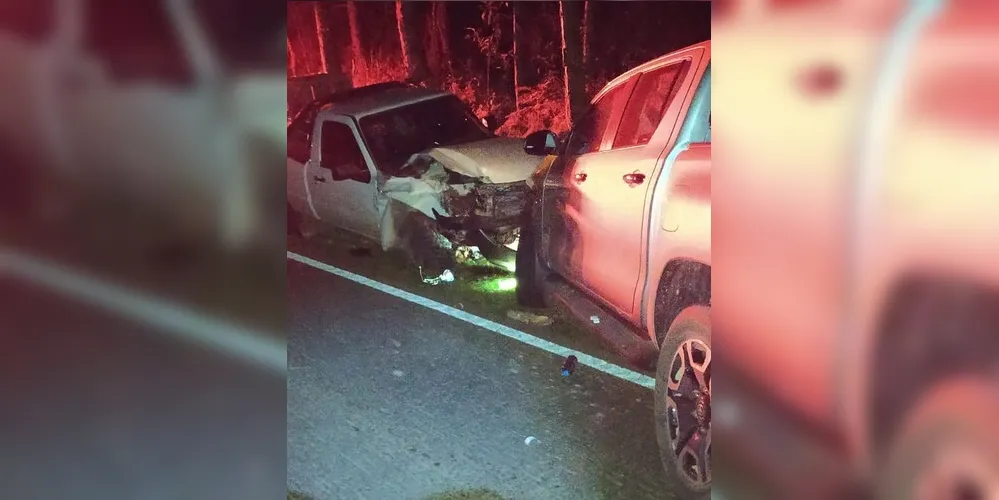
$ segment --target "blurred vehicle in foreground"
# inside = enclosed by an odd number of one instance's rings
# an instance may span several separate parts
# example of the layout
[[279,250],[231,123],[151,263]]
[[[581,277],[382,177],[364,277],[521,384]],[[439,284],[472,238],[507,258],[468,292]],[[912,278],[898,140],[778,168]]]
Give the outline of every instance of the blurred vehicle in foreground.
[[732,461],[777,492],[766,498],[856,498],[873,494],[889,500],[999,498],[999,397],[996,386],[999,363],[999,172],[999,106],[999,10],[992,2],[827,2],[743,3],[753,9],[716,12],[712,35],[725,77],[714,82],[715,135],[721,140],[713,153],[715,266],[719,272],[712,317],[717,374],[725,373],[713,398],[717,461]]
[[551,131],[535,132],[526,138],[525,152],[547,156],[531,179],[534,195],[517,253],[518,298],[523,305],[542,307],[555,304],[562,306],[636,365],[657,365],[655,418],[661,456],[672,490],[668,497],[707,499],[711,489],[711,344],[709,315],[711,303],[711,180],[710,79],[711,41],[705,41],[645,63],[614,79],[596,95],[588,112],[580,118],[563,147]]
[[260,2],[234,2],[230,0],[135,2],[124,0],[71,0],[67,1],[7,2],[0,9],[0,110],[0,150],[6,168],[19,168],[19,191],[30,192],[36,203],[57,205],[62,212],[73,212],[84,199],[115,200],[130,209],[148,213],[165,232],[170,227],[199,241],[216,241],[235,248],[253,247],[281,229],[280,189],[274,197],[274,184],[281,182],[279,166],[285,140],[281,126],[285,103],[284,23]]
[[292,121],[288,129],[287,179],[289,224],[316,223],[341,228],[381,243],[383,249],[403,247],[426,278],[432,280],[455,271],[455,246],[477,247],[487,259],[512,265],[518,239],[520,215],[526,204],[527,178],[535,170],[536,160],[521,150],[522,140],[494,136],[453,94],[390,82],[344,91],[307,105]]

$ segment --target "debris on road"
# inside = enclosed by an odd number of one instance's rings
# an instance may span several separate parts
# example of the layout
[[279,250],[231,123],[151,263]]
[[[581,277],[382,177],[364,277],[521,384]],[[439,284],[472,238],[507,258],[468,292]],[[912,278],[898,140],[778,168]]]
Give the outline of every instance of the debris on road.
[[524,441],[525,445],[529,446],[533,443],[537,442],[538,440],[536,437],[532,436],[528,436]]
[[562,366],[561,372],[564,377],[570,376],[574,371],[576,367],[578,359],[573,355],[569,355]]
[[523,323],[540,326],[548,326],[552,325],[554,321],[550,316],[512,309],[507,311],[507,317],[509,318]]
[[402,377],[404,374],[404,372],[400,370],[394,370],[393,369],[392,374],[397,377]]
[[455,281],[454,275],[451,270],[446,270],[438,276],[434,277],[428,277],[424,276],[421,267],[420,273],[423,283],[433,285],[439,285],[443,283],[450,283]]

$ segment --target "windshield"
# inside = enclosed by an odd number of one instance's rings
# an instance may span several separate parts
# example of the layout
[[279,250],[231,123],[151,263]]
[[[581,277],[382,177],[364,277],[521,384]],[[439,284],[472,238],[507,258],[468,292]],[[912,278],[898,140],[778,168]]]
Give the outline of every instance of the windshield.
[[359,123],[361,131],[376,164],[386,174],[395,175],[406,160],[414,154],[431,148],[487,139],[494,136],[484,128],[457,96],[447,95],[362,117]]

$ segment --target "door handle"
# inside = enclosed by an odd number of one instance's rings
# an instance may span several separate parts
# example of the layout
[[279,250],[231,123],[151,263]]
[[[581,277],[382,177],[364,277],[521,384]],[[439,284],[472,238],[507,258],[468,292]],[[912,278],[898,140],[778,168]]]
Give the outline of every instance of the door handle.
[[623,176],[623,180],[630,185],[638,185],[643,183],[645,179],[645,174],[638,172],[632,172]]
[[313,180],[316,182],[324,183],[327,181],[324,177],[318,176],[313,176]]
[[581,183],[585,181],[587,178],[587,174],[584,172],[579,172],[574,175],[574,179],[577,183]]

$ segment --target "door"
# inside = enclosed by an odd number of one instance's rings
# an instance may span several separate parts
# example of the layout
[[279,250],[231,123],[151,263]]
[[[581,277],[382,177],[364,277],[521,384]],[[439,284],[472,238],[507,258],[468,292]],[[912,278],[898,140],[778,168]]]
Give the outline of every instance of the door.
[[682,122],[681,115],[685,102],[693,93],[696,70],[701,59],[701,48],[695,51],[680,54],[638,75],[619,120],[615,121],[605,140],[603,150],[589,157],[587,163],[578,165],[577,174],[586,175],[586,181],[580,184],[581,206],[586,222],[581,229],[580,240],[588,250],[581,278],[583,286],[621,314],[632,317],[637,309],[635,294],[642,273],[647,243],[646,230],[647,210],[650,188],[655,182],[664,153],[672,144],[676,132]]
[[596,158],[614,113],[620,111],[631,85],[631,81],[626,81],[604,92],[596,98],[590,108],[579,120],[549,171],[543,191],[541,253],[551,269],[575,285],[582,285],[581,277],[584,259],[588,250],[582,243],[580,236],[587,223],[581,211],[582,187],[586,180],[588,167]]
[[373,239],[379,239],[379,220],[375,200],[376,196],[375,173],[372,161],[361,149],[359,136],[350,118],[340,116],[320,117],[313,135],[313,153],[305,168],[306,183],[313,208],[320,219],[333,225]]

